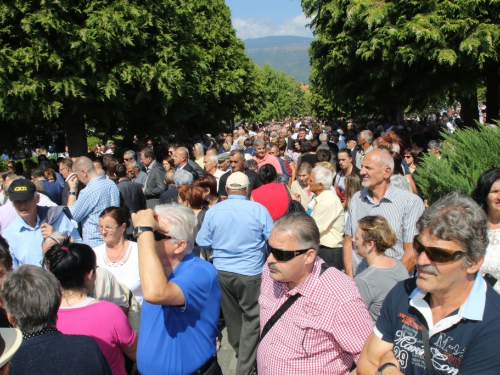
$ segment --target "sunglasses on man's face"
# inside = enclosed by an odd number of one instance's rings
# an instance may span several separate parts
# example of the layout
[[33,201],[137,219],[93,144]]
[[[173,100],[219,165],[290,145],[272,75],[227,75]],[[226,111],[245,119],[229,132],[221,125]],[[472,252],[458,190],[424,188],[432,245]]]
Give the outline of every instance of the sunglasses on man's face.
[[266,241],[266,243],[268,250],[273,256],[277,261],[288,261],[294,258],[299,255],[303,254],[310,250],[311,248],[300,250],[283,250],[271,247],[268,241]]
[[418,236],[414,237],[413,245],[414,249],[419,256],[422,252],[425,252],[430,261],[437,263],[445,263],[453,261],[463,257],[468,253],[464,251],[456,251],[450,252],[451,250],[442,249],[434,247],[426,247],[419,241]]
[[155,241],[169,240],[173,238],[173,237],[166,235],[158,231],[154,231],[154,237]]

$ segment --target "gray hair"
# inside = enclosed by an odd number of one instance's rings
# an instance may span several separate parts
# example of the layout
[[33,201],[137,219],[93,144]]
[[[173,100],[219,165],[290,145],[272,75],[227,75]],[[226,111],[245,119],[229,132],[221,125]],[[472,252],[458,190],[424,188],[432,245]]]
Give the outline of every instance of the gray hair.
[[457,241],[461,243],[468,252],[464,259],[464,266],[469,266],[485,256],[487,246],[489,242],[488,235],[488,220],[486,214],[474,200],[457,192],[453,192],[436,201],[431,207],[424,211],[417,223],[417,228],[420,234],[427,230],[431,234],[445,241]]
[[253,147],[265,146],[266,145],[266,141],[264,139],[260,138],[257,138],[254,140]]
[[251,159],[244,161],[244,168],[249,169],[247,168],[253,167],[258,168],[258,164],[255,160]]
[[319,141],[321,142],[325,142],[327,141],[329,137],[328,133],[327,133],[324,132],[319,135]]
[[30,265],[22,265],[11,273],[7,273],[3,280],[2,287],[2,295],[4,302],[6,311],[10,313],[15,321],[15,325],[24,333],[35,333],[50,328],[55,327],[56,323],[58,310],[61,302],[61,288],[57,279],[52,273],[45,270],[38,266]]
[[43,239],[42,244],[42,252],[45,247],[46,247],[48,242],[52,241],[56,244],[61,244],[66,241],[68,241],[68,244],[72,244],[76,243],[76,239],[72,236],[56,231],[54,232],[53,232],[48,236]]
[[365,156],[372,153],[377,153],[378,155],[378,160],[382,165],[384,167],[389,167],[391,171],[391,175],[393,173],[394,169],[394,160],[392,156],[388,150],[384,149],[374,149],[366,154]]
[[364,139],[367,143],[371,145],[373,141],[373,133],[369,130],[364,130],[360,132],[359,137],[360,138]]
[[208,159],[209,162],[213,162],[217,163],[218,161],[218,160],[217,156],[213,155],[207,155]]
[[160,205],[155,206],[155,211],[158,215],[160,221],[165,222],[169,224],[169,234],[172,238],[173,241],[185,240],[187,244],[184,253],[188,254],[192,252],[197,232],[197,219],[192,209],[177,203],[168,204]]
[[176,186],[185,185],[189,185],[193,184],[194,180],[194,179],[193,175],[189,172],[185,170],[181,169],[180,169],[175,172],[174,177],[174,182]]
[[125,155],[130,158],[134,158],[132,159],[136,160],[136,153],[132,150],[128,150],[124,152],[124,156]]
[[390,181],[392,185],[401,189],[408,191],[412,193],[412,190],[410,184],[408,180],[405,176],[399,175],[394,175],[394,174],[390,176]]
[[319,230],[314,219],[305,213],[301,212],[293,212],[291,213],[287,213],[276,220],[273,227],[272,232],[276,232],[285,234],[293,239],[298,249],[312,248],[318,253],[320,244],[320,237]]
[[243,151],[245,147],[243,146],[245,145],[239,144],[238,143],[235,147],[236,150]]
[[432,140],[428,142],[428,148],[433,148],[439,151],[441,150],[441,142],[440,142],[436,140]]
[[333,174],[330,170],[326,168],[321,166],[318,166],[314,168],[310,171],[315,173],[315,183],[319,183],[322,184],[325,189],[326,190],[330,189],[333,183]]

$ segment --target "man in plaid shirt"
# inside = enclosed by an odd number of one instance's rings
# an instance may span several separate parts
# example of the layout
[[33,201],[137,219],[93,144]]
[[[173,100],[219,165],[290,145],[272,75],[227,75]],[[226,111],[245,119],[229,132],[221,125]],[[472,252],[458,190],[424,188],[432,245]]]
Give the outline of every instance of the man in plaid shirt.
[[[269,255],[262,274],[261,294],[259,298],[260,309],[261,339],[257,357],[259,374],[348,374],[359,356],[365,342],[372,330],[373,325],[365,305],[354,282],[342,272],[333,267],[327,268],[322,259],[317,256],[320,243],[319,231],[313,219],[305,213],[289,213],[278,219],[275,223],[268,242]],[[301,296],[281,315],[270,329],[267,323],[280,307],[289,299],[298,294]]]

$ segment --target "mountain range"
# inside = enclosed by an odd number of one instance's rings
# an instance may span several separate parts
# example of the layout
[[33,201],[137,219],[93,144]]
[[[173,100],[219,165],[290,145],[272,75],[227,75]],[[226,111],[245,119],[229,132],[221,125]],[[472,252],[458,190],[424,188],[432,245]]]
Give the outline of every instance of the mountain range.
[[301,83],[309,84],[309,75],[310,71],[308,49],[313,38],[293,36],[271,36],[262,38],[248,39],[244,40],[246,48],[246,53],[257,65],[262,66],[266,63],[270,65],[276,70],[283,70],[287,75],[291,75]]

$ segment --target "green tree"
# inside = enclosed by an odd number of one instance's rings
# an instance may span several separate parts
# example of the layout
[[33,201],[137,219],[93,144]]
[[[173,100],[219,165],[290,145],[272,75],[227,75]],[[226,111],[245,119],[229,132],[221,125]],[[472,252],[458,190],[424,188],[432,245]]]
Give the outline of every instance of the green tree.
[[[310,48],[312,67],[311,80],[316,93],[332,101],[342,110],[347,112],[382,113],[396,115],[407,109],[414,111],[423,110],[434,103],[448,97],[451,102],[456,98],[462,102],[463,114],[468,123],[477,118],[477,85],[489,72],[492,76],[488,91],[492,94],[500,92],[500,86],[492,79],[499,76],[499,69],[495,66],[499,56],[499,26],[500,4],[498,0],[482,1],[452,0],[398,1],[356,0],[303,0],[302,5],[306,15],[314,17],[311,23],[316,37]],[[498,109],[492,101],[490,117],[498,116]]]
[[222,0],[205,1],[201,0],[183,1],[179,0],[142,1],[126,0],[70,0],[61,2],[16,0],[6,0],[0,6],[0,114],[4,122],[12,131],[12,135],[25,133],[35,124],[41,122],[64,128],[72,155],[80,155],[86,152],[85,124],[101,132],[112,133],[121,128],[124,132],[142,134],[184,134],[193,132],[236,114],[247,115],[257,106],[259,93],[253,85],[257,72],[252,62],[245,56],[243,42],[237,39],[231,24],[229,9]]
[[255,112],[253,119],[260,121],[266,121],[274,119],[283,119],[291,117],[295,117],[304,116],[310,113],[308,107],[305,93],[300,84],[295,78],[286,75],[284,71],[277,71],[268,64],[264,64],[264,66],[260,69],[262,94],[263,96],[263,105],[260,110]]

